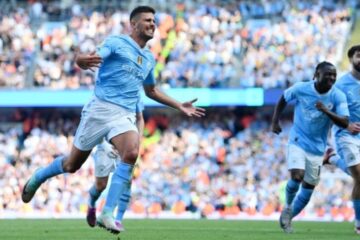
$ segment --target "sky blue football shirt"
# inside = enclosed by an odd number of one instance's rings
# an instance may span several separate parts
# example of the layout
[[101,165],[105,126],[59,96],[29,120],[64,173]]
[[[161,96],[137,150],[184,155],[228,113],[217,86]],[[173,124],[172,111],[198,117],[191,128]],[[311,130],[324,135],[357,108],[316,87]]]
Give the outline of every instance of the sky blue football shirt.
[[316,102],[320,101],[332,111],[341,116],[349,116],[349,114],[345,94],[338,89],[334,87],[324,94],[317,93],[314,80],[309,82],[300,82],[287,89],[284,93],[284,97],[286,102],[293,100],[295,100],[295,108],[293,125],[290,132],[289,141],[290,144],[294,144],[300,147],[305,151],[317,155],[323,155],[326,147],[327,138],[332,122],[328,116],[320,111],[315,106]]
[[136,105],[140,96],[141,91],[143,84],[154,85],[155,83],[154,71],[155,61],[152,54],[148,48],[140,48],[138,44],[128,35],[121,35],[117,36],[110,36],[98,47],[97,54],[104,60],[99,69],[95,85],[95,95],[102,100],[116,104],[132,112],[136,112]]
[[[335,86],[342,91],[345,95],[347,100],[350,116],[349,121],[353,123],[354,122],[360,122],[360,81],[355,78],[351,73],[348,73],[343,76],[336,82]],[[353,135],[346,129],[341,128],[337,126],[334,126],[333,129],[336,138],[339,138],[345,136],[349,136],[354,137],[360,139],[360,134]]]

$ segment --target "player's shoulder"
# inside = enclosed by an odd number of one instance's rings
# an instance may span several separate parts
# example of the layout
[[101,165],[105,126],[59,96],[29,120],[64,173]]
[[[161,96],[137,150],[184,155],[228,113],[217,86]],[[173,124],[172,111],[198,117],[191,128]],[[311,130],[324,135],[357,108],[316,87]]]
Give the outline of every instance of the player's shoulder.
[[346,85],[356,84],[356,81],[354,81],[354,78],[350,72],[343,74],[338,80],[337,80],[335,85],[337,86],[341,86]]
[[308,82],[302,81],[298,82],[297,82],[293,84],[290,88],[296,89],[300,90],[301,89],[307,90],[306,89],[311,87],[313,83],[312,81],[306,81]]
[[293,86],[300,87],[304,87],[311,86],[313,83],[313,81],[298,81],[300,82],[296,82]]
[[111,35],[107,37],[104,42],[108,43],[109,44],[123,44],[127,41],[125,35]]
[[342,75],[341,76],[338,80],[339,81],[343,81],[348,80],[352,78],[352,76],[350,72],[347,72]]

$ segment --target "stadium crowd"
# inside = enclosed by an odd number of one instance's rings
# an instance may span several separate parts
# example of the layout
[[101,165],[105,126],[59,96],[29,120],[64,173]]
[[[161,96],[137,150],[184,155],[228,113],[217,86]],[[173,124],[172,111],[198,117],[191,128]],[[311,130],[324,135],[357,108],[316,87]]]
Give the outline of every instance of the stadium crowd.
[[[329,1],[315,1],[310,4],[306,1],[269,1],[260,2],[244,1],[221,5],[199,3],[187,1],[174,7],[168,12],[159,11],[157,18],[158,29],[150,47],[157,61],[155,72],[159,82],[165,87],[212,87],[216,88],[237,87],[261,87],[265,88],[286,87],[297,81],[312,79],[313,64],[324,59],[336,63],[339,59],[351,26],[350,11],[345,4],[331,5]],[[74,47],[79,47],[82,52],[94,51],[97,45],[109,34],[129,33],[128,13],[123,10],[112,10],[98,11],[76,4],[68,8],[68,18],[59,22],[50,21],[52,18],[40,18],[42,23],[37,28],[30,24],[32,17],[49,14],[45,11],[53,8],[19,9],[0,17],[0,49],[1,53],[0,86],[5,87],[24,88],[27,73],[34,86],[56,89],[76,89],[82,87],[91,88],[94,84],[94,72],[81,72],[74,64]]]
[[20,8],[18,11],[9,13],[8,15],[4,15],[0,14],[0,88],[6,87],[15,88],[25,88],[26,74],[30,67],[31,62],[35,52],[35,46],[36,44],[35,35],[30,26],[30,20],[28,14]]
[[[146,117],[145,133],[142,141],[141,154],[134,176],[132,188],[133,193],[130,207],[133,213],[148,214],[158,214],[164,210],[179,214],[189,211],[204,216],[208,216],[216,212],[224,216],[235,215],[240,212],[252,215],[257,213],[269,215],[280,210],[283,205],[283,193],[288,173],[285,160],[287,133],[291,125],[289,121],[284,122],[284,134],[276,137],[271,133],[265,116],[252,113],[240,114],[235,111],[222,109],[210,112],[207,118],[202,120],[189,120],[177,115],[168,115],[164,113],[151,114]],[[65,213],[85,213],[88,199],[87,191],[94,181],[93,160],[89,159],[77,173],[70,176],[66,175],[54,178],[44,184],[38,191],[34,199],[28,204],[22,204],[20,194],[26,180],[34,170],[49,163],[55,155],[69,152],[78,118],[77,114],[52,113],[48,119],[40,117],[40,113],[36,111],[27,116],[17,113],[11,122],[18,124],[0,132],[0,214],[8,212],[27,213],[38,212],[53,215]],[[346,208],[351,210],[350,189],[349,179],[341,172],[332,173],[324,168],[323,178],[306,212],[320,214],[330,213],[345,214],[338,209]],[[100,201],[100,207],[104,201]]]

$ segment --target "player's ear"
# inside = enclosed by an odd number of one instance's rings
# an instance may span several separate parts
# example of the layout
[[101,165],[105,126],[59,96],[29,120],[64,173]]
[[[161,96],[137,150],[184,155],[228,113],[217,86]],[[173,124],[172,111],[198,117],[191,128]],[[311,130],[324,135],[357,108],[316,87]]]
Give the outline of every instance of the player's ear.
[[317,79],[319,74],[318,71],[319,70],[316,70],[313,77],[313,80],[316,80]]
[[134,29],[135,31],[136,27],[136,20],[134,19],[133,18],[130,22],[130,24],[133,30]]

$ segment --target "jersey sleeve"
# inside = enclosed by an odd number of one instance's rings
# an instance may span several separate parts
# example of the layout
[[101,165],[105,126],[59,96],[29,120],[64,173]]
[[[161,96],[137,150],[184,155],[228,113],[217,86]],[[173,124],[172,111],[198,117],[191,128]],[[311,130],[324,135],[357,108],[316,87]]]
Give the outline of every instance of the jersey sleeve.
[[113,37],[107,37],[97,48],[96,53],[103,59],[104,59],[110,56],[113,51],[114,47],[114,41]]
[[145,80],[143,84],[146,85],[155,85],[156,83],[154,72],[154,68],[153,70],[152,68]]
[[297,98],[297,96],[301,85],[303,84],[300,83],[296,83],[298,84],[295,84],[289,88],[285,90],[283,96],[284,94],[284,98],[286,102],[291,102],[289,101],[296,100]]
[[156,81],[154,73],[155,66],[156,62],[152,54],[151,53],[147,53],[150,55],[152,63],[152,67],[151,70],[150,70],[148,75],[143,83],[145,85],[155,85],[156,83]]
[[336,113],[341,116],[347,116],[351,115],[349,113],[347,101],[346,96],[343,92],[337,89],[339,91],[336,91],[335,108]]

